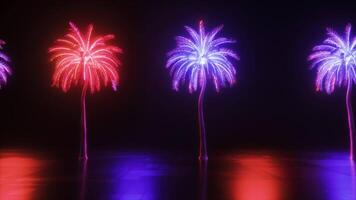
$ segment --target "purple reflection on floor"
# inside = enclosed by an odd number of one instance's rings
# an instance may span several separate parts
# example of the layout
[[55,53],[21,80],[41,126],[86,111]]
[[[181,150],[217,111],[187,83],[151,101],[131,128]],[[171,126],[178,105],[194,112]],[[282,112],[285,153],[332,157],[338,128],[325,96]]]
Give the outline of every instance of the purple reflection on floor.
[[115,189],[116,189],[113,194],[113,199],[132,200],[153,200],[158,199],[156,195],[159,191],[159,182],[157,181],[157,177],[165,175],[165,169],[162,169],[160,165],[158,164],[155,165],[155,160],[154,156],[150,155],[136,155],[132,154],[117,162],[114,166],[114,172],[113,176],[117,178]]
[[320,184],[319,188],[319,192],[326,197],[323,199],[334,200],[352,200],[356,199],[356,190],[355,181],[356,177],[355,172],[355,163],[349,159],[349,155],[345,153],[339,152],[334,152],[320,155],[316,158],[309,160],[308,164],[309,162],[313,167],[309,167],[315,170],[310,170],[309,176],[317,180]]

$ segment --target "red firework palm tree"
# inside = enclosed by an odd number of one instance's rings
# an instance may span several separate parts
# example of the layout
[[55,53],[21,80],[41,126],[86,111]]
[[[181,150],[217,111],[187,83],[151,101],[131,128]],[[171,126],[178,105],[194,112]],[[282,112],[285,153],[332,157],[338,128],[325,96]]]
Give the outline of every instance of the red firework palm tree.
[[82,112],[81,116],[82,122],[82,129],[83,133],[82,138],[82,144],[80,156],[81,159],[88,159],[87,150],[87,138],[86,115],[85,97],[88,89],[93,93],[110,84],[115,91],[119,82],[119,77],[117,69],[121,64],[117,56],[122,53],[122,50],[116,46],[107,44],[109,40],[113,39],[114,35],[110,34],[103,36],[95,36],[93,33],[93,25],[89,24],[86,34],[81,33],[80,31],[74,23],[70,22],[70,26],[69,33],[62,38],[56,40],[55,45],[48,50],[51,55],[51,62],[55,62],[55,70],[52,79],[52,85],[62,89],[65,93],[70,89],[72,85],[80,85],[82,88],[81,100]]

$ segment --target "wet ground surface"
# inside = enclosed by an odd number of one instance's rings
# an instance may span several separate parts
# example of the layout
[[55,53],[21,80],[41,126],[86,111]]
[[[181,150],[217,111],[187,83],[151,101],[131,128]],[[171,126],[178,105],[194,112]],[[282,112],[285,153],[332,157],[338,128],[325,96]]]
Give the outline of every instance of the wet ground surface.
[[259,152],[234,152],[211,156],[207,163],[198,163],[194,157],[178,154],[174,154],[154,152],[109,152],[93,153],[87,162],[80,162],[76,159],[57,158],[48,154],[18,150],[2,149],[0,153],[0,199],[13,200],[43,199],[48,200],[92,199],[109,200],[232,200],[349,200],[356,200],[356,169],[350,161],[346,152],[300,153],[287,154]]

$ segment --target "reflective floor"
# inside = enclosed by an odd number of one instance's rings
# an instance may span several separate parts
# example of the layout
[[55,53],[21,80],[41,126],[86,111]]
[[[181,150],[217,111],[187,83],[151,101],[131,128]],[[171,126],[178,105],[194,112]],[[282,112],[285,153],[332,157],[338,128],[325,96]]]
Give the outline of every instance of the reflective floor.
[[17,150],[0,150],[0,200],[17,200],[41,199],[50,200],[90,199],[111,200],[211,200],[310,200],[356,200],[356,169],[349,160],[346,152],[333,152],[298,154],[287,154],[252,152],[229,153],[212,156],[207,163],[199,163],[192,157],[162,153],[136,152],[97,153],[91,154],[90,160],[86,162],[79,162],[75,159],[59,159],[49,154],[45,155],[38,152],[32,152]]

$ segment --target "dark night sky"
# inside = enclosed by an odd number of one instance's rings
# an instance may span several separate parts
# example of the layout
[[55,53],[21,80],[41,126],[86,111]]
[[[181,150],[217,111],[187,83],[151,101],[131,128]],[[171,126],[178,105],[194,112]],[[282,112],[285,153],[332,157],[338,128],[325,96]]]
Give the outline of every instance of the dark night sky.
[[[186,35],[183,25],[188,25],[196,27],[199,20],[204,19],[209,29],[224,23],[223,35],[237,39],[237,43],[233,47],[242,58],[237,64],[237,85],[223,90],[218,94],[210,88],[207,93],[205,102],[208,140],[209,147],[213,149],[239,148],[262,148],[318,149],[347,147],[348,138],[345,103],[345,91],[342,87],[330,96],[313,91],[315,71],[310,71],[306,58],[313,46],[324,39],[326,27],[330,26],[342,33],[347,22],[352,22],[356,27],[356,4],[344,3],[338,1],[333,4],[324,3],[292,3],[272,2],[266,3],[248,2],[194,2],[166,3],[113,2],[103,1],[99,3],[78,2],[74,3],[32,3],[20,4],[12,1],[3,3],[0,14],[0,38],[7,40],[6,51],[12,58],[14,72],[9,83],[0,93],[1,114],[0,119],[0,145],[7,147],[24,147],[44,149],[77,149],[79,145],[80,123],[80,88],[71,89],[67,94],[51,86],[51,75],[54,67],[49,63],[47,50],[54,40],[67,32],[69,19],[83,28],[92,22],[96,31],[100,33],[114,33],[117,37],[115,41],[125,51],[121,58],[124,64],[120,70],[120,88],[118,92],[113,92],[108,88],[87,98],[89,141],[90,149],[151,148],[178,149],[194,149],[198,143],[196,113],[197,94],[190,95],[185,89],[177,93],[172,90],[169,74],[165,68],[166,52],[175,46],[174,35]],[[356,95],[354,91],[353,101],[356,108]]]

